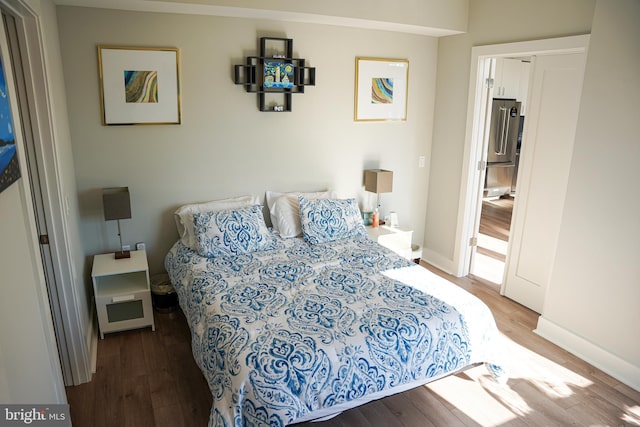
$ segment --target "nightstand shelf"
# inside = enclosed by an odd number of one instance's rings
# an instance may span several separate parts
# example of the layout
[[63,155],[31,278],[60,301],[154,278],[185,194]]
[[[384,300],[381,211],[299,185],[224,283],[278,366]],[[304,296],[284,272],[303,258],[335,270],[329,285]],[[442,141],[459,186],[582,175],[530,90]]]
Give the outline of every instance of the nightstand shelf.
[[145,250],[131,251],[131,258],[121,259],[115,259],[113,253],[97,255],[94,258],[92,273],[93,286],[101,337],[106,333],[151,326],[152,330],[155,330],[150,291],[148,267]]
[[99,284],[95,290],[95,297],[103,297],[116,296],[123,293],[138,292],[147,290],[146,280],[146,276],[145,272],[141,271],[139,272],[124,273],[122,274],[98,277],[94,278]]

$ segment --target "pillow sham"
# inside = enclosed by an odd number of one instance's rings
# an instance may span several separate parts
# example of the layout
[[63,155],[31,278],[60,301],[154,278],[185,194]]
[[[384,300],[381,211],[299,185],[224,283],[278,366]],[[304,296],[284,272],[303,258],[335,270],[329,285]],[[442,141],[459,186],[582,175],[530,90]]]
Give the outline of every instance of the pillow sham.
[[299,205],[298,197],[301,196],[307,199],[336,198],[335,191],[301,192],[280,193],[267,190],[266,195],[267,204],[269,209],[273,230],[277,232],[282,238],[290,238],[302,236],[302,231],[300,222]]
[[248,195],[232,198],[215,200],[203,203],[183,205],[174,212],[174,217],[179,235],[181,240],[184,245],[192,249],[197,250],[196,239],[194,229],[194,223],[193,214],[200,212],[211,212],[236,209],[252,206],[260,204],[259,197]]
[[264,221],[261,204],[236,210],[226,210],[211,212],[197,212],[193,214],[197,251],[199,255],[209,258],[219,256],[234,255],[272,249],[275,243]]
[[367,235],[356,199],[346,199],[342,200],[332,199],[326,199],[310,200],[299,196],[300,215],[302,231],[304,238],[308,243],[313,244],[323,243],[353,237]]

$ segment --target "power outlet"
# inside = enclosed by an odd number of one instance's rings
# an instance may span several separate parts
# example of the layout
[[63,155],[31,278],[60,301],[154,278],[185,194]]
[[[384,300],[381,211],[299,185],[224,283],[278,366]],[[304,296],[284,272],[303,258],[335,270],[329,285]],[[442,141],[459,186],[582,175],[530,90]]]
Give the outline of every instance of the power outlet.
[[131,249],[130,245],[123,245],[122,247],[122,251],[130,251],[130,247]]
[[420,168],[424,168],[425,166],[426,160],[426,156],[419,156],[418,161],[418,167]]
[[139,250],[144,250],[146,248],[145,243],[141,242],[140,242],[136,244],[136,249]]

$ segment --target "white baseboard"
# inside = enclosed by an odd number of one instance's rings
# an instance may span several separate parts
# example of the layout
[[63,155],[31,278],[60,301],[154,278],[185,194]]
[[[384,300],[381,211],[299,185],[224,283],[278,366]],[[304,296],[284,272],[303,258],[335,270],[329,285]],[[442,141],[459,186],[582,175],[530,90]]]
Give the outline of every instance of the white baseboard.
[[452,260],[448,259],[437,253],[427,248],[424,248],[421,259],[427,263],[432,265],[447,273],[455,276],[455,270],[454,265]]
[[634,365],[609,352],[566,329],[540,316],[535,333],[559,346],[615,378],[621,382],[636,390],[640,391],[640,367]]

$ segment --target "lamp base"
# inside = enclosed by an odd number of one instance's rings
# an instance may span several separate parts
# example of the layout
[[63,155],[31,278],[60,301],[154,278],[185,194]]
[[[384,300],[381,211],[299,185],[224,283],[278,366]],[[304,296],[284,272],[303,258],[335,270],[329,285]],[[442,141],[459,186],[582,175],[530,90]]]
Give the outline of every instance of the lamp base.
[[129,258],[131,257],[130,252],[131,251],[117,251],[119,252],[115,252],[115,259],[124,259]]

